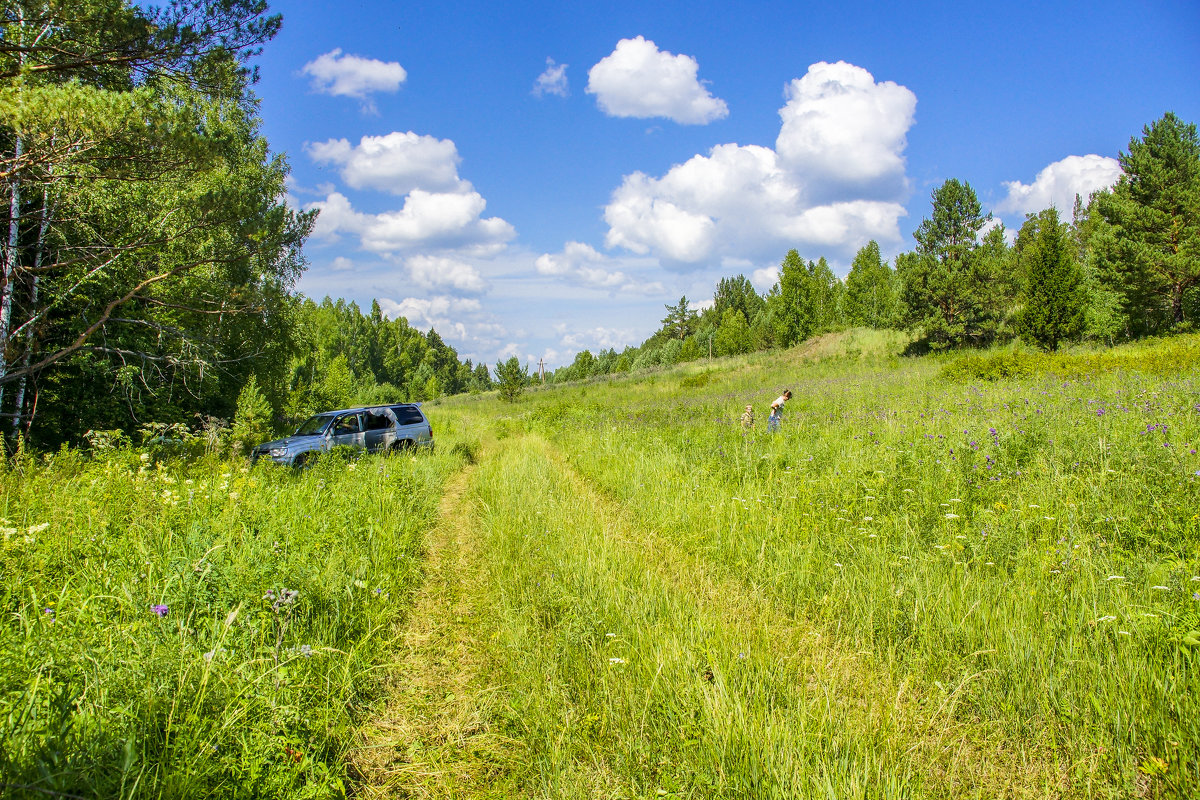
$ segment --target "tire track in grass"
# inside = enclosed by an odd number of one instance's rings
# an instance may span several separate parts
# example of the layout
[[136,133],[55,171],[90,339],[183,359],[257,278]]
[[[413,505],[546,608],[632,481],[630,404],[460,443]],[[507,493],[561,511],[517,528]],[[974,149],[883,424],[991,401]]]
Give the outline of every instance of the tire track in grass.
[[469,487],[477,467],[469,465],[447,483],[439,509],[439,521],[427,536],[426,577],[405,622],[388,687],[389,700],[385,709],[359,730],[360,743],[351,760],[361,783],[355,788],[361,797],[447,798],[496,796],[492,779],[502,768],[499,763],[515,746],[490,734],[485,721],[489,713],[489,693],[476,685],[484,646],[479,640],[480,627],[476,604],[479,591],[478,539]]
[[405,626],[387,709],[363,728],[355,762],[365,797],[1047,797],[1062,794],[1056,769],[967,730],[932,696],[830,643],[816,627],[790,615],[764,592],[686,552],[665,536],[645,527],[575,469],[553,445],[533,435],[509,438],[446,484],[439,523],[429,535],[427,578]]
[[[572,494],[594,509],[608,538],[632,550],[667,587],[693,596],[699,618],[715,620],[730,633],[750,632],[757,645],[768,650],[772,660],[794,676],[796,696],[786,701],[832,717],[837,722],[823,731],[888,739],[892,774],[878,776],[881,784],[891,782],[893,790],[910,781],[918,796],[1053,797],[1064,794],[1066,781],[1061,769],[1045,759],[1010,750],[1008,743],[953,718],[953,704],[961,686],[943,703],[904,678],[899,681],[870,662],[827,642],[819,629],[785,611],[765,593],[740,580],[726,576],[655,531],[639,526],[629,513],[573,467],[555,446],[539,438],[536,445],[562,475]],[[833,754],[846,747],[836,734],[826,744]],[[732,705],[726,710],[733,719],[747,712],[731,697]],[[767,727],[788,721],[786,713],[763,719]],[[889,791],[863,785],[864,794],[894,794]]]

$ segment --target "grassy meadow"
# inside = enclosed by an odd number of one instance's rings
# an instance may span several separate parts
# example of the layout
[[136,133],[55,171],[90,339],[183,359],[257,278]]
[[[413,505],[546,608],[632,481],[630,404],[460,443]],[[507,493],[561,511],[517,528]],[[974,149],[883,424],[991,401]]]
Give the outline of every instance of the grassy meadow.
[[[1044,357],[1024,350],[903,359],[898,335],[854,330],[793,349],[527,393],[514,405],[490,396],[452,398],[430,409],[439,444],[435,455],[326,461],[303,473],[225,461],[161,462],[132,450],[95,458],[72,452],[9,460],[2,477],[0,774],[12,796],[161,797],[956,797],[1194,797],[1200,778],[1200,336]],[[765,432],[767,404],[786,387],[793,391],[780,433]],[[753,429],[739,422],[746,403],[758,412]]]

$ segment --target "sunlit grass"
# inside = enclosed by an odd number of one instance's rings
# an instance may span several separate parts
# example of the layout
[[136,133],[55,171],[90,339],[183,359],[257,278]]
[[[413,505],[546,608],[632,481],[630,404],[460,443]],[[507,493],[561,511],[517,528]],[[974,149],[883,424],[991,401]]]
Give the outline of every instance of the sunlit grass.
[[[1019,380],[962,384],[939,378],[944,359],[893,359],[846,354],[809,362],[791,354],[752,357],[558,393],[547,393],[499,413],[498,430],[511,436],[528,427],[551,437],[574,466],[628,512],[637,527],[659,533],[710,570],[819,628],[837,652],[857,654],[894,683],[912,683],[938,714],[951,718],[984,758],[992,741],[990,773],[968,776],[982,794],[1028,791],[1039,785],[1052,794],[1186,794],[1200,779],[1200,705],[1194,651],[1200,642],[1200,558],[1197,553],[1200,423],[1196,374],[1190,362],[1165,378],[1160,357],[1151,375],[1133,369],[1061,379],[1048,372]],[[746,402],[764,406],[785,385],[795,391],[781,435],[742,431],[737,421]],[[658,617],[683,620],[682,612],[631,617],[650,639],[669,641]],[[1017,765],[1023,758],[1048,766],[1055,778],[1029,784]],[[566,540],[590,553],[580,508]],[[561,615],[579,614],[584,592],[577,588],[558,608]],[[1129,364],[1155,352],[1152,343],[1120,355]],[[874,729],[847,729],[851,742],[872,741]],[[586,707],[599,689],[581,689],[573,703]],[[926,783],[923,794],[953,794],[951,790]],[[1006,763],[1003,751],[1027,754]],[[737,647],[717,633],[721,648]]]
[[11,461],[0,478],[0,574],[4,624],[0,626],[1,774],[9,792],[39,796],[61,792],[101,797],[339,796],[346,786],[345,755],[359,720],[379,693],[379,665],[422,569],[422,533],[432,521],[442,479],[461,462],[454,455],[327,460],[304,472],[234,461],[157,462],[132,450],[93,460],[65,451],[45,458]]

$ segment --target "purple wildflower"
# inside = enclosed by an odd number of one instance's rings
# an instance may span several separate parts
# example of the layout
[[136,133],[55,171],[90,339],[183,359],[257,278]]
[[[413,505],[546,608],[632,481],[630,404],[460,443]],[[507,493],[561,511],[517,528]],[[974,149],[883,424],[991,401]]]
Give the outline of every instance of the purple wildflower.
[[155,604],[151,606],[151,610],[159,617],[166,617],[169,612],[168,606],[164,604]]

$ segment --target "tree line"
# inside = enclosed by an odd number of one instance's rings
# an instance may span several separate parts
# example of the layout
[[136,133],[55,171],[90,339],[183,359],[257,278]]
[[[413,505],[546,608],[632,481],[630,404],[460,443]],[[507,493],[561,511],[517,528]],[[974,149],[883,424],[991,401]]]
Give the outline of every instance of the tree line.
[[708,307],[698,311],[686,296],[667,306],[661,329],[640,345],[622,351],[580,352],[573,363],[554,372],[557,381],[795,345],[810,337],[855,326],[907,329],[915,335],[913,351],[985,346],[1018,338],[1050,351],[1064,343],[1085,340],[1104,343],[1195,330],[1200,311],[1200,146],[1196,126],[1169,113],[1144,128],[1118,157],[1123,174],[1113,187],[1076,200],[1068,216],[1055,207],[1027,216],[1011,244],[1004,225],[985,213],[971,184],[950,178],[932,192],[930,213],[914,231],[915,247],[887,263],[873,240],[858,251],[844,280],[836,277],[824,257],[807,261],[793,248],[781,261],[777,283],[762,296],[744,275],[721,279]]

